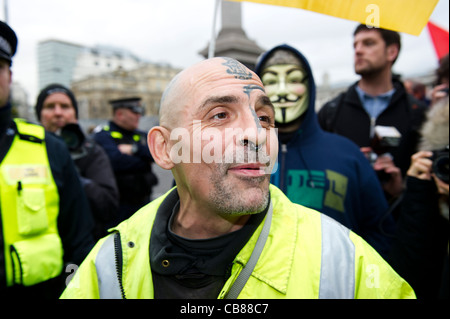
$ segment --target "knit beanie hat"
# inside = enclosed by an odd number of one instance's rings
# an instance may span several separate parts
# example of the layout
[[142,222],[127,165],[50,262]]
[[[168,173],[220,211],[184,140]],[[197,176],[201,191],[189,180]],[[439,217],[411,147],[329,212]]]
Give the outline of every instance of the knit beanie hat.
[[41,117],[41,112],[45,99],[50,95],[56,93],[62,93],[67,95],[70,99],[75,110],[75,114],[77,119],[78,119],[78,107],[77,102],[73,93],[67,88],[62,85],[58,84],[51,84],[46,87],[39,93],[36,104],[35,109],[38,120],[40,121]]

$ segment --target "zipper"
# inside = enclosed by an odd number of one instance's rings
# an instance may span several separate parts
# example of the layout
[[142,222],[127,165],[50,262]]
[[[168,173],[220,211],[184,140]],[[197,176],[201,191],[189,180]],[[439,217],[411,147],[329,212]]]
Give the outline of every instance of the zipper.
[[376,118],[375,117],[371,117],[370,120],[370,139],[373,139],[375,135]]
[[[239,274],[243,268],[245,266],[239,261],[235,261],[230,265],[229,269],[230,273],[217,299],[225,299],[230,289],[236,280]],[[232,268],[234,264],[237,264],[241,267],[235,271],[233,274],[232,269]]]
[[284,171],[285,167],[285,163],[287,151],[287,146],[286,144],[282,144],[281,147],[281,162],[279,170],[280,172],[280,180],[279,187],[284,193],[285,191],[284,186],[285,180],[284,182],[285,176]]
[[125,292],[123,286],[122,276],[123,274],[123,270],[122,250],[120,233],[116,232],[114,235],[114,245],[115,259],[115,263],[116,273],[122,297],[122,299],[126,299]]
[[[23,282],[23,272],[22,265],[19,254],[14,246],[15,245],[10,245],[10,253],[12,264],[12,279],[13,285],[17,284],[22,286]],[[16,275],[17,269],[16,271],[16,266],[18,266],[18,270],[20,274],[20,282],[16,282]]]

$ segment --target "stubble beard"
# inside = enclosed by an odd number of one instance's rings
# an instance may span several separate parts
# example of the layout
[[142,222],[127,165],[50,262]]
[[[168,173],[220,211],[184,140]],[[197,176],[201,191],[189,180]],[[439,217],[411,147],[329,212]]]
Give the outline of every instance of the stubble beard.
[[357,69],[356,64],[355,67],[355,73],[363,77],[372,77],[377,75],[381,73],[384,68],[384,66],[377,66],[370,63],[367,64],[367,65],[361,68]]
[[[270,174],[257,177],[241,177],[229,176],[228,171],[230,164],[222,163],[217,163],[216,174],[211,175],[210,180],[212,187],[211,191],[209,195],[209,199],[218,213],[223,216],[240,216],[260,213],[266,208],[269,202],[269,186]],[[234,183],[228,181],[233,178],[238,178],[244,186],[246,191],[243,193],[242,189]]]

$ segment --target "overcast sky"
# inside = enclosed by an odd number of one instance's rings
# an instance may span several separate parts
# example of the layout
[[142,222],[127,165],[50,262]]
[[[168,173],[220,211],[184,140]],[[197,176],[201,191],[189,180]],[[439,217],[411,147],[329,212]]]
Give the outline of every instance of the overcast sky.
[[[37,44],[41,41],[51,39],[67,41],[86,46],[109,45],[127,49],[143,59],[153,62],[167,62],[176,67],[184,68],[203,59],[197,52],[206,47],[211,38],[215,0],[8,0],[8,13],[9,25],[16,31],[19,39],[18,50],[13,63],[13,80],[20,83],[27,90],[30,102],[34,104],[38,93],[37,80]],[[353,71],[352,32],[358,23],[302,10],[250,3],[242,3],[243,25],[247,35],[265,49],[284,43],[290,44],[305,54],[311,64],[317,84],[321,84],[325,71],[329,74],[332,83],[345,81],[350,82],[357,79]],[[426,27],[419,37],[402,34],[403,48],[394,70],[406,77],[430,71],[437,67],[437,58]],[[433,13],[430,20],[449,30],[449,0],[440,0]],[[220,13],[216,30],[220,30]],[[0,19],[4,20],[4,13],[2,9]],[[0,0],[2,8],[5,0]]]

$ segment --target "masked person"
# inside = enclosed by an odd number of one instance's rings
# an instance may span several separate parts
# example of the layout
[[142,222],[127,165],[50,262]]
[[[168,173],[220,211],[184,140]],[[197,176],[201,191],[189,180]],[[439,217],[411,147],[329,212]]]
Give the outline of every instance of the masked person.
[[278,188],[270,185],[270,174],[277,158],[278,141],[274,127],[274,109],[257,75],[235,60],[228,58],[214,58],[203,61],[184,70],[173,79],[164,92],[160,110],[160,125],[152,128],[148,136],[148,143],[155,162],[163,168],[172,171],[177,187],[144,207],[114,229],[112,234],[100,241],[80,267],[61,298],[187,298],[250,298],[410,298],[415,296],[408,284],[397,275],[375,250],[357,235],[325,215],[291,202]]
[[389,252],[390,240],[386,233],[391,234],[396,230],[391,216],[387,216],[388,205],[376,176],[367,160],[352,142],[340,136],[324,132],[318,124],[314,107],[316,90],[313,76],[308,62],[302,54],[288,45],[280,45],[262,54],[256,67],[256,72],[261,78],[268,96],[275,107],[275,122],[278,132],[280,149],[278,159],[278,167],[270,180],[283,191],[291,201],[317,210],[335,219],[361,236],[381,254],[385,255]]
[[111,165],[108,157],[103,148],[90,138],[85,135],[78,123],[78,107],[76,99],[72,92],[67,88],[58,84],[51,84],[41,90],[37,98],[36,107],[36,114],[38,119],[47,131],[52,132],[58,135],[66,142],[81,179],[86,194],[88,198],[95,223],[93,233],[94,239],[99,239],[105,235],[109,224],[117,218],[119,202],[118,196],[118,190]]
[[121,221],[128,218],[136,211],[150,201],[152,189],[158,182],[156,175],[152,171],[152,166],[153,159],[149,151],[147,144],[147,133],[138,130],[139,121],[143,111],[140,98],[123,98],[125,99],[114,100],[110,102],[113,108],[113,119],[98,132],[93,135],[95,141],[103,147],[110,159],[118,187],[120,199],[119,216],[111,226],[115,225]]
[[93,225],[89,204],[66,146],[60,139],[45,131],[42,126],[30,123],[24,120],[12,118],[9,98],[12,73],[10,69],[12,58],[16,51],[18,41],[15,32],[6,24],[0,21],[0,295],[1,299],[14,298],[21,301],[45,298],[55,298],[60,295],[64,287],[66,277],[63,273],[66,264],[79,265],[93,246],[93,242],[91,232]]

